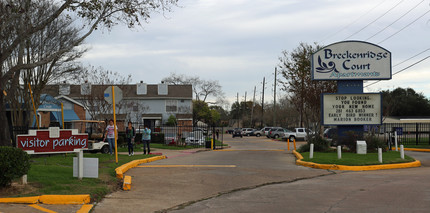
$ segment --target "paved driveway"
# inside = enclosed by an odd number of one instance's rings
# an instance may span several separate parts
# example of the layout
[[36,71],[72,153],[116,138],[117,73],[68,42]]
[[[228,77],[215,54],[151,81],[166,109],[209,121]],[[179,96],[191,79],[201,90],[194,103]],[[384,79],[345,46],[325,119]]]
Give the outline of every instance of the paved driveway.
[[[246,191],[268,185],[293,182],[298,180],[333,174],[333,172],[295,166],[295,157],[289,152],[285,151],[286,147],[286,142],[276,142],[263,138],[248,137],[240,138],[234,138],[224,137],[225,142],[231,145],[231,149],[224,151],[210,151],[178,156],[155,162],[146,165],[156,165],[160,167],[141,167],[132,169],[126,173],[132,176],[132,191],[118,191],[110,195],[97,205],[94,212],[149,212],[164,211],[182,207],[205,200],[239,191]],[[171,165],[181,165],[181,167],[171,167]],[[182,166],[187,164],[189,167]],[[170,167],[161,167],[165,165]]]

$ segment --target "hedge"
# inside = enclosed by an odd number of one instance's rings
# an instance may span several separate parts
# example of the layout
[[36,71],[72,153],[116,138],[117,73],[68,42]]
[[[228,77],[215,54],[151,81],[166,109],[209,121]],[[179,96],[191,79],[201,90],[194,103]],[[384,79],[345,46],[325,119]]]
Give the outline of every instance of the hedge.
[[4,187],[11,184],[13,179],[21,177],[23,175],[27,174],[30,167],[30,160],[29,162],[30,157],[27,153],[20,149],[12,147],[0,146],[0,187]]

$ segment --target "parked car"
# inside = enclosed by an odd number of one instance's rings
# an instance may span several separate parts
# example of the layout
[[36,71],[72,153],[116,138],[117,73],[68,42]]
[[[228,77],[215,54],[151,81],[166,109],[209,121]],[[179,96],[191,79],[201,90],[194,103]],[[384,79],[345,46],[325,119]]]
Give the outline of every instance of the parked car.
[[233,131],[232,136],[233,138],[237,137],[241,137],[242,139],[243,135],[242,137],[242,132],[240,128],[237,128]]
[[199,131],[203,132],[204,135],[210,135],[208,136],[212,135],[212,131],[207,128],[195,127],[193,128],[193,132],[197,132]]
[[230,129],[226,130],[226,133],[231,134],[234,132],[234,129]]
[[290,131],[290,130],[282,128],[272,128],[269,132],[268,134],[269,138],[273,138],[276,139],[284,136],[285,133]]
[[264,129],[264,136],[265,134],[267,138],[270,138],[269,134],[270,130],[275,129],[281,128],[282,130],[282,127],[266,127],[262,128]]
[[314,132],[308,129],[304,128],[295,128],[294,131],[290,131],[286,132],[283,138],[289,139],[291,141],[299,139],[307,140],[308,133],[309,134],[314,134]]
[[264,135],[264,128],[260,130],[254,130],[251,134],[251,136],[254,136],[259,137],[263,135]]
[[205,144],[205,138],[203,134],[199,131],[195,132],[190,132],[188,136],[188,137],[185,138],[185,141],[187,145],[200,145],[200,146]]
[[251,136],[252,132],[253,132],[256,130],[252,128],[244,128],[243,127],[242,132],[241,134],[245,136]]

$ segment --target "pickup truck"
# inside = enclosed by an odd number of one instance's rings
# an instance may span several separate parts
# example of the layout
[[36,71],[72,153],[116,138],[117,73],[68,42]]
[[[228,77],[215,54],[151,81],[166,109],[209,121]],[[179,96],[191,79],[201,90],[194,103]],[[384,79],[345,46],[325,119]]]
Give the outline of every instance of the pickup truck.
[[313,134],[313,132],[308,129],[304,128],[295,128],[294,131],[285,132],[283,138],[288,139],[291,141],[299,139],[307,140],[308,133],[309,134]]

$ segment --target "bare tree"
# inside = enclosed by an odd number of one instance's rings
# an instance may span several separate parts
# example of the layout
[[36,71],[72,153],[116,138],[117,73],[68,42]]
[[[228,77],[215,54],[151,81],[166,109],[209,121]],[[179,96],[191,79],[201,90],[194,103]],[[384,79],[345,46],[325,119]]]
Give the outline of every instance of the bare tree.
[[[0,145],[10,145],[9,125],[7,121],[5,96],[16,96],[17,94],[10,88],[16,88],[20,84],[19,80],[22,71],[32,69],[50,62],[69,52],[74,48],[79,45],[95,30],[99,28],[105,28],[109,29],[115,25],[121,23],[125,24],[129,27],[141,26],[141,22],[146,22],[150,17],[150,13],[157,12],[171,11],[171,5],[176,5],[177,0],[0,0],[0,99],[0,126],[2,126],[0,133]],[[83,30],[76,39],[55,51],[50,52],[31,62],[24,60],[25,52],[25,43],[33,36],[37,33],[45,29],[53,22],[66,13],[76,16]],[[36,20],[31,18],[32,11],[36,11],[40,8],[47,4],[54,5],[56,10],[48,12],[46,16]]]
[[284,91],[288,92],[290,101],[299,112],[299,123],[301,127],[308,126],[312,123],[320,124],[320,98],[322,93],[331,93],[336,92],[337,89],[335,81],[312,81],[311,76],[311,55],[321,47],[317,45],[313,46],[304,43],[300,43],[300,45],[290,53],[286,51],[282,51],[282,56],[279,58],[280,62],[279,67],[284,80],[280,80],[283,86]]
[[196,100],[206,102],[208,97],[215,97],[217,102],[224,103],[223,98],[224,100],[224,94],[218,80],[203,80],[198,77],[194,77],[188,76],[182,74],[178,75],[175,73],[171,73],[171,75],[162,79],[164,82],[175,85],[183,85],[185,84],[192,85],[194,95]]
[[[77,77],[73,83],[82,84],[80,85],[87,83],[95,85],[125,85],[131,83],[131,75],[123,76],[117,72],[106,70],[101,67],[96,68],[92,66],[81,69],[83,69]],[[113,106],[104,100],[104,95],[103,91],[96,92],[92,91],[87,93],[83,95],[79,98],[89,114],[91,118],[95,120],[100,119],[99,115],[105,115],[111,113]],[[122,101],[117,103],[116,104],[116,111],[120,113],[128,108],[132,108],[136,103]]]
[[[32,102],[30,99],[28,84],[32,85],[32,89],[35,107],[38,108],[40,101],[40,96],[43,89],[48,83],[67,75],[78,72],[75,60],[80,57],[85,50],[72,49],[71,51],[60,55],[51,61],[33,68],[21,71],[19,78],[19,86],[9,88],[9,92],[16,95],[8,95],[5,100],[10,105],[11,121],[13,126],[22,126],[30,121],[33,117]],[[61,16],[47,25],[47,27],[37,32],[24,42],[24,54],[20,54],[14,53],[14,57],[8,58],[9,63],[6,64],[5,68],[12,64],[11,60],[15,60],[19,57],[23,57],[22,61],[27,64],[32,63],[36,63],[45,56],[62,48],[69,45],[78,37],[79,30],[73,26],[73,20],[65,16]],[[57,8],[45,2],[41,2],[42,7],[37,7],[37,9],[28,14],[28,18],[32,20],[31,23],[36,22],[46,16]]]

